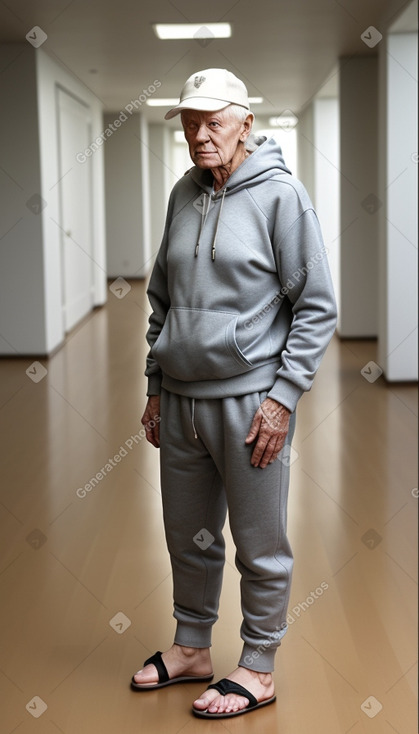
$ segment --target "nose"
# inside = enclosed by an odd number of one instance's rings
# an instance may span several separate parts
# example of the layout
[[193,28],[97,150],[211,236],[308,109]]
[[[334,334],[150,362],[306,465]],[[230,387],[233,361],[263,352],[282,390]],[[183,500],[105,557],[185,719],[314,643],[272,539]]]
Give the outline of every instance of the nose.
[[196,142],[200,143],[207,142],[209,139],[209,134],[206,126],[205,123],[201,123],[196,133]]

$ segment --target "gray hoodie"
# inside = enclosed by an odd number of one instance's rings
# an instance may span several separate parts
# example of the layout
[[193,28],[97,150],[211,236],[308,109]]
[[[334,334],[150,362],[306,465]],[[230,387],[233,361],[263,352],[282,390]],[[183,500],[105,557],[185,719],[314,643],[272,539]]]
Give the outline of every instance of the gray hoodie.
[[163,238],[151,276],[148,293],[152,309],[147,335],[150,351],[147,359],[148,395],[159,394],[161,386],[170,391],[195,398],[217,398],[267,391],[269,396],[293,411],[302,393],[310,389],[321,359],[336,326],[336,307],[325,248],[315,212],[303,185],[291,175],[283,160],[281,149],[275,140],[262,138],[252,154],[233,172],[222,189],[214,193],[212,171],[194,167],[177,182],[171,194]]

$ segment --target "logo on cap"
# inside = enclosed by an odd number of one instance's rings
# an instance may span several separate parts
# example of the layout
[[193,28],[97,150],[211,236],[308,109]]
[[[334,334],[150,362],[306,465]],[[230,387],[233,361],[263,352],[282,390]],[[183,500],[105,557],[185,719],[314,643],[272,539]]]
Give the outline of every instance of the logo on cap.
[[194,83],[195,88],[199,88],[205,80],[206,78],[203,76],[195,76]]

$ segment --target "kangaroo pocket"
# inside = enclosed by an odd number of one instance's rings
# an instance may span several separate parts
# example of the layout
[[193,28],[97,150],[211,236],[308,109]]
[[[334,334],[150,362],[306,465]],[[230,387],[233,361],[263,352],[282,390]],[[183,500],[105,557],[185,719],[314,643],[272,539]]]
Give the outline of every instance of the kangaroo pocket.
[[197,309],[191,309],[175,307],[169,310],[162,330],[153,348],[152,353],[163,372],[176,379],[186,381],[196,381],[218,379],[224,379],[250,370],[253,366],[240,350],[236,342],[235,333],[239,313]]

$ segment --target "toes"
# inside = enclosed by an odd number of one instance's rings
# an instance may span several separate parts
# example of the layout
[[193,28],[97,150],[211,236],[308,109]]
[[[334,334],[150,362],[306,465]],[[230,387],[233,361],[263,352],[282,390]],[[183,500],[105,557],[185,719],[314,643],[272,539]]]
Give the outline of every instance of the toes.
[[231,712],[235,712],[240,710],[246,708],[249,702],[247,698],[241,697],[239,699],[235,698],[236,699],[230,700],[225,701],[225,706],[224,711],[228,713]]
[[214,691],[205,691],[199,698],[194,701],[193,706],[199,710],[204,710],[209,709],[216,699],[219,698],[219,694]]
[[158,682],[158,677],[157,672],[154,666],[147,666],[134,674],[134,679],[136,683],[141,684],[141,683],[146,684],[150,683],[150,684]]
[[208,713],[229,713],[238,711],[243,709],[247,707],[249,703],[248,699],[244,697],[240,696],[228,696],[220,696],[213,701],[208,705]]
[[211,713],[223,713],[225,710],[224,705],[225,707],[225,701],[223,696],[219,696],[214,700],[212,701],[207,710]]
[[227,712],[238,711],[243,709],[247,707],[250,701],[246,698],[241,696],[239,697],[235,697],[229,700],[227,698],[225,711]]
[[205,710],[207,709],[209,705],[209,701],[205,698],[200,698],[195,700],[193,704],[194,708],[201,710]]
[[218,710],[212,699],[208,699],[203,697],[194,701],[193,706],[194,708],[198,710],[205,711],[207,710],[213,712]]

